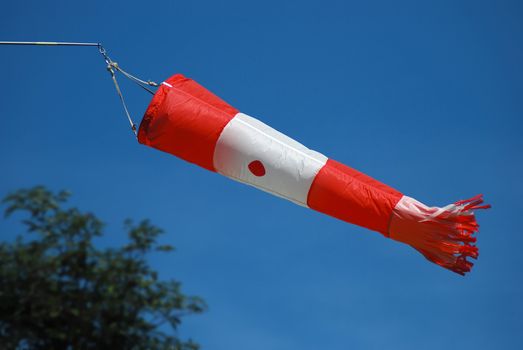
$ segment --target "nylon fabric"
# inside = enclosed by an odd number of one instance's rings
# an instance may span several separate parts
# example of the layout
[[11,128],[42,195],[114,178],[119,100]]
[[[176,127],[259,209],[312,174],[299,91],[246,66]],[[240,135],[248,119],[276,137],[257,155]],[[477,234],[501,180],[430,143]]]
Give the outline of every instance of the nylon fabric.
[[237,110],[204,88],[193,80],[178,74],[166,80],[166,84],[161,84],[151,102],[141,123],[138,134],[138,142],[177,156],[189,162],[196,164],[214,172],[213,157],[216,143],[223,129],[238,112]]
[[474,216],[473,210],[489,208],[483,202],[481,195],[440,208],[426,206],[369,176],[309,149],[291,138],[256,119],[237,110],[192,80],[178,74],[160,85],[145,114],[138,133],[139,142],[174,155],[212,171],[216,171],[230,178],[347,222],[373,230],[393,239],[410,245],[422,253],[429,260],[459,274],[464,274],[471,270],[472,264],[467,258],[477,259],[478,252],[473,235],[479,228]]
[[303,206],[307,206],[307,196],[314,177],[327,161],[327,157],[306,147],[293,139],[256,119],[240,112],[227,124],[218,140],[214,157],[214,165],[218,172],[233,179],[253,186],[265,191],[292,201]]
[[212,171],[216,171],[235,180],[258,188],[267,192],[348,222],[369,228],[388,235],[388,224],[394,207],[401,197],[401,193],[370,177],[314,151],[256,119],[241,113],[191,79],[178,74],[168,79],[159,87],[144,116],[138,134],[139,142],[174,155]]
[[308,204],[310,208],[350,223],[365,227],[388,236],[388,227],[393,209],[402,196],[400,192],[360,172],[330,158],[317,175],[309,191]]

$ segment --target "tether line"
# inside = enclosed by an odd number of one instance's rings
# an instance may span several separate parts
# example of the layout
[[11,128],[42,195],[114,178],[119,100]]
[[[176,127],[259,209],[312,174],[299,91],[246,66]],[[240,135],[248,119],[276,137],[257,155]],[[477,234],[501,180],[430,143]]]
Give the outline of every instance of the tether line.
[[109,57],[105,49],[100,43],[80,42],[52,42],[44,41],[40,42],[14,41],[0,41],[0,45],[14,45],[37,46],[56,46],[97,47],[99,52],[103,57],[107,65],[107,69],[109,72],[117,93],[122,104],[123,108],[132,130],[135,136],[137,136],[137,130],[136,125],[132,119],[130,114],[120,87],[117,81],[115,72],[117,71],[146,91],[154,95],[156,93],[148,87],[158,87],[158,84],[150,80],[146,81],[139,78],[125,71],[114,61]]

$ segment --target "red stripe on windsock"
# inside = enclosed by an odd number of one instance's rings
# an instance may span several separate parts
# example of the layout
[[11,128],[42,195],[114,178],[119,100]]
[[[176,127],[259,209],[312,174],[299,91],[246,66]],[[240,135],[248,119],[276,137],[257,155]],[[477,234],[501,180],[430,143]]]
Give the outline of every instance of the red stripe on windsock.
[[374,230],[388,236],[388,228],[392,211],[403,195],[396,190],[354,169],[333,160],[329,159],[325,165],[316,176],[310,188],[307,200],[309,207],[320,212],[333,216],[344,221]]
[[189,162],[194,163],[214,172],[213,157],[216,143],[223,129],[239,111],[234,108],[191,79],[186,78],[179,73],[166,80],[167,85],[162,84],[153,98],[142,120],[138,133],[138,141],[143,144],[175,155]]

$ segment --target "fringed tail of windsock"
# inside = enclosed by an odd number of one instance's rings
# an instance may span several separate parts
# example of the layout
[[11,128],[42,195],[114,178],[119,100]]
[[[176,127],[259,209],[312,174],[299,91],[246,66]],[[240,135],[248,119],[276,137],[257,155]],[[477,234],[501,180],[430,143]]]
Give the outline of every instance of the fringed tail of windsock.
[[471,270],[473,263],[467,260],[468,257],[475,259],[479,256],[478,249],[475,245],[476,239],[473,235],[479,230],[479,226],[475,219],[474,210],[490,208],[490,205],[480,205],[484,202],[481,194],[469,199],[459,201],[441,208],[437,207],[429,207],[411,197],[405,196],[398,202],[393,211],[390,224],[389,236],[393,239],[410,245],[421,253],[430,261],[459,274],[464,275]]

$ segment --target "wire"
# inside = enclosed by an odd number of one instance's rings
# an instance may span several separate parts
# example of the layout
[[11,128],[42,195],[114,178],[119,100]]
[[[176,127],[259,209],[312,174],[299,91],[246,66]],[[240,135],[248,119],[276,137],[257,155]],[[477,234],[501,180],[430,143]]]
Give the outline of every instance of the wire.
[[145,90],[154,95],[154,91],[153,91],[145,86],[146,85],[156,87],[158,87],[158,84],[152,81],[144,81],[136,77],[125,71],[120,67],[117,65],[115,68],[130,80],[132,81]]
[[32,42],[12,41],[0,41],[0,45],[30,45],[51,46],[98,46],[101,44],[97,43],[92,43],[70,42]]
[[130,124],[135,137],[137,137],[137,130],[136,125],[132,119],[128,110],[125,100],[118,83],[116,77],[114,70],[112,68],[109,64],[107,68],[110,73],[118,95],[122,103],[125,113]]
[[151,90],[144,85],[154,86],[156,87],[159,85],[157,83],[150,81],[145,81],[134,76],[120,68],[117,62],[115,62],[110,58],[105,49],[101,44],[97,44],[100,53],[103,57],[107,65],[107,69],[110,73],[117,92],[122,103],[123,108],[129,122],[132,130],[137,138],[137,130],[136,125],[132,119],[128,110],[125,100],[118,83],[116,77],[115,70],[120,72],[127,78],[132,81],[145,90],[154,95],[154,91]]
[[112,80],[123,107],[124,111],[133,131],[134,135],[137,136],[137,130],[136,125],[132,119],[116,77],[116,71],[120,72],[127,78],[151,94],[155,95],[155,92],[147,87],[158,87],[159,85],[155,82],[149,80],[147,81],[141,79],[127,72],[120,67],[117,62],[115,62],[110,58],[105,49],[100,43],[78,42],[36,42],[14,41],[0,41],[0,45],[20,45],[43,46],[80,46],[97,47],[99,52],[103,57],[107,65],[107,69],[111,75]]

